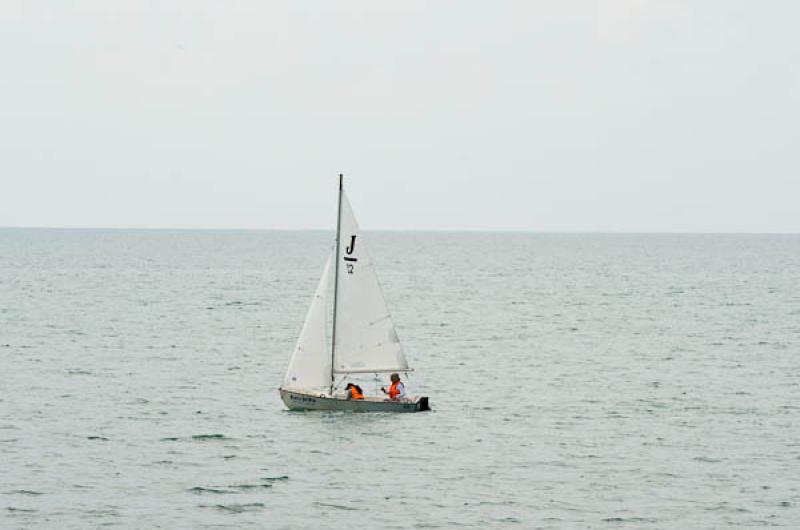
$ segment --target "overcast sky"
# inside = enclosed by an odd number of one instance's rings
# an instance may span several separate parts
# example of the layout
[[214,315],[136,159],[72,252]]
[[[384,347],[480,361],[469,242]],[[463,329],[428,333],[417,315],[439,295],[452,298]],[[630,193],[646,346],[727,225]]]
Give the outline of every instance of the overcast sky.
[[800,2],[744,0],[452,1],[294,1],[4,0],[0,5],[0,226],[250,228],[333,228],[335,217],[337,174],[344,171],[351,201],[363,229],[421,229],[571,231],[694,231],[800,232]]

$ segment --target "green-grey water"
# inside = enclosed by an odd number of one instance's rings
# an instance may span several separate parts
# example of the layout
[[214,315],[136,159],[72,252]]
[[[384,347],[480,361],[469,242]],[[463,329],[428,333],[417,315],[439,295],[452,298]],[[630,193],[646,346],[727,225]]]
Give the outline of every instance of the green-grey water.
[[635,529],[800,527],[800,236],[765,235],[623,235],[371,232],[366,234],[407,356],[417,370],[407,382],[410,393],[430,395],[433,412],[403,415],[288,412],[276,393],[333,236],[324,232],[1,229],[0,246],[0,528],[316,528],[320,527],[447,528]]

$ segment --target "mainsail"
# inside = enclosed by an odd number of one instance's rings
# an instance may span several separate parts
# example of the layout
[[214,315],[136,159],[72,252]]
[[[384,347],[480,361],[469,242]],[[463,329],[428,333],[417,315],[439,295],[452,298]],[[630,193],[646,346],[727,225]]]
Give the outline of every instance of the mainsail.
[[327,261],[322,276],[307,314],[305,322],[290,361],[283,383],[282,388],[291,389],[316,390],[322,391],[328,388],[331,382],[331,358],[327,342],[327,298],[329,271],[332,260],[332,254]]
[[372,263],[361,235],[351,207],[345,194],[341,190],[339,230],[338,274],[336,292],[336,310],[334,318],[333,373],[367,373],[409,371],[409,367],[404,355]]

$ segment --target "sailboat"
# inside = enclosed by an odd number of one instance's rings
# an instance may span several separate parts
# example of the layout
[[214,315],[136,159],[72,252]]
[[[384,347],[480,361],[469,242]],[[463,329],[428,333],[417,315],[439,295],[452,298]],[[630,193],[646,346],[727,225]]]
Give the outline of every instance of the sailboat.
[[[339,186],[336,243],[328,258],[279,391],[282,400],[289,409],[366,412],[414,412],[429,410],[428,397],[418,397],[393,401],[382,396],[350,401],[344,391],[338,391],[338,386],[350,375],[404,373],[413,371],[405,357],[373,266],[350,205],[343,188],[343,176],[339,174]],[[327,325],[329,280],[331,265],[333,265],[333,319],[330,345],[327,340]]]

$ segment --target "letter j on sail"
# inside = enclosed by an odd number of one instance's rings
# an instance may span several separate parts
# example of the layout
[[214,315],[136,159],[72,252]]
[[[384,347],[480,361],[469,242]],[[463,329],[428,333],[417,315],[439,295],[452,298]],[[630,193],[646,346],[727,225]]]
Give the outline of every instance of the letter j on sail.
[[345,249],[347,256],[343,256],[343,260],[347,262],[351,262],[346,264],[348,274],[352,274],[354,269],[352,262],[358,262],[358,258],[353,257],[349,256],[354,253],[357,235],[351,235],[350,243]]

